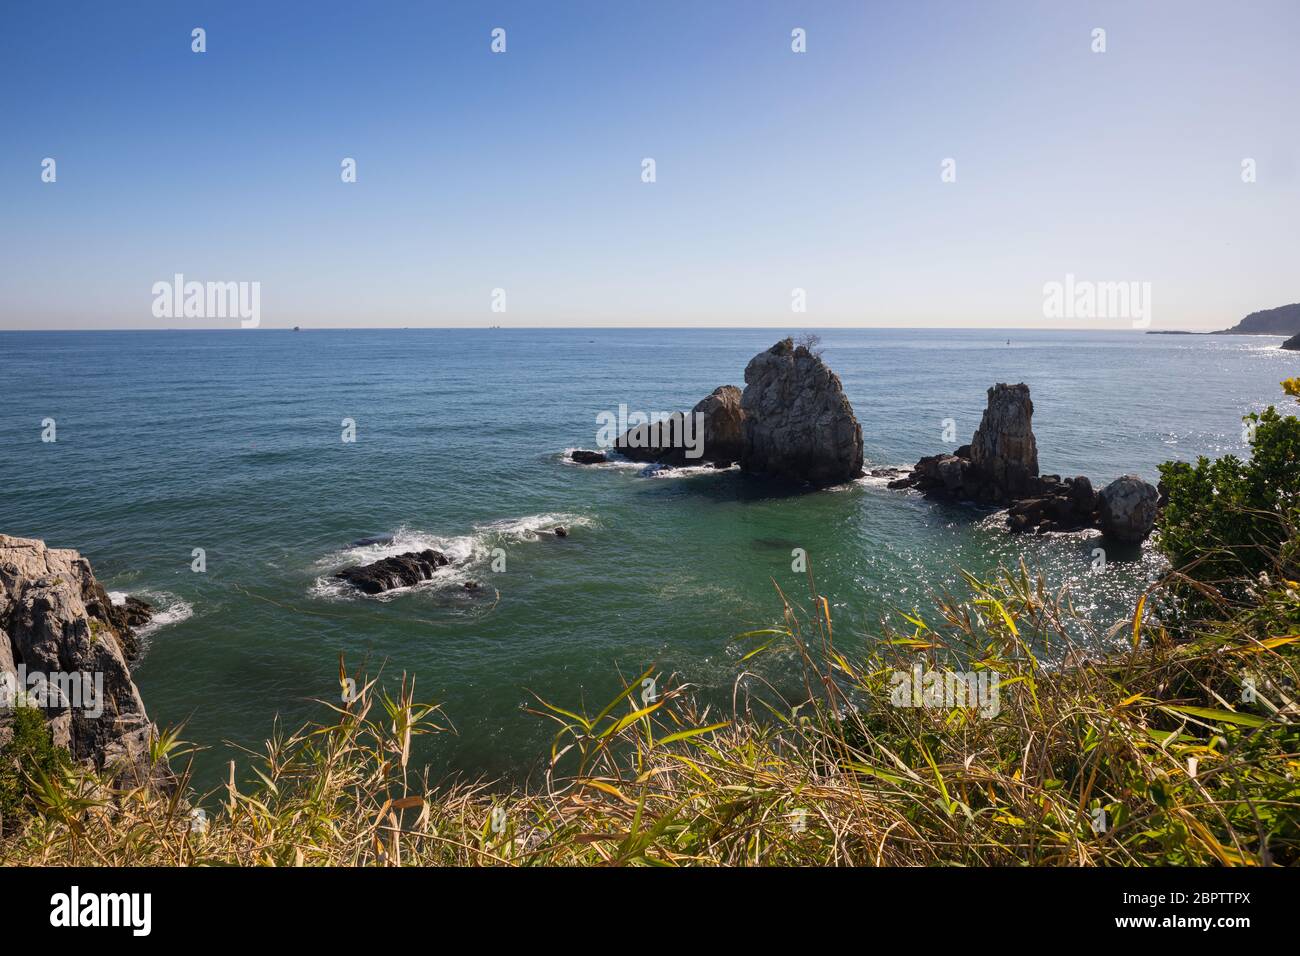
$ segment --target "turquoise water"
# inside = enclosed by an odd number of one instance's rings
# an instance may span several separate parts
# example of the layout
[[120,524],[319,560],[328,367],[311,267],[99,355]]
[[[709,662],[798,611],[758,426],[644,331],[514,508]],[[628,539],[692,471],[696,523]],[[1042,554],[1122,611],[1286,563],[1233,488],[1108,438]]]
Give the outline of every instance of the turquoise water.
[[[941,505],[870,482],[796,496],[734,472],[648,478],[639,467],[579,467],[562,461],[565,448],[595,446],[596,414],[619,406],[656,412],[688,407],[721,383],[741,384],[746,361],[780,336],[764,330],[484,330],[445,330],[0,333],[0,530],[82,550],[110,590],[144,594],[164,608],[163,625],[150,631],[136,677],[152,717],[163,725],[187,721],[186,738],[213,747],[198,762],[202,782],[214,783],[228,754],[221,741],[258,746],[278,713],[291,725],[320,712],[313,697],[337,697],[337,655],[387,675],[416,674],[422,695],[441,701],[459,734],[440,738],[423,753],[439,769],[517,778],[533,769],[552,731],[519,709],[532,689],[558,704],[599,706],[650,663],[676,672],[727,702],[741,652],[730,636],[780,617],[772,580],[797,593],[803,578],[791,571],[791,548],[805,547],[834,610],[840,647],[862,646],[891,607],[926,607],[933,590],[956,585],[959,566],[981,573],[1024,559],[1056,584],[1072,583],[1079,605],[1107,624],[1159,565],[1150,551],[1113,555],[1105,572],[1093,573],[1091,537],[1010,538],[965,508]],[[840,375],[863,427],[868,465],[897,465],[969,441],[992,382],[1030,383],[1042,469],[1106,481],[1130,470],[1154,481],[1159,461],[1243,451],[1240,417],[1283,398],[1276,383],[1300,372],[1300,355],[1277,350],[1278,338],[1007,331],[830,330],[822,332],[825,359]],[[338,593],[327,576],[343,564],[424,546],[441,547],[463,561],[449,582],[375,600]],[[352,546],[358,538],[394,534],[392,545]],[[207,573],[191,571],[193,548],[206,549]],[[356,443],[340,441],[344,417],[356,421]],[[56,420],[57,442],[40,441],[45,418]],[[955,420],[957,441],[942,441],[943,420]],[[486,585],[473,595],[457,585],[468,576]],[[505,572],[489,567],[495,547],[505,552]],[[548,533],[558,522],[572,528],[567,540]],[[779,683],[784,665],[778,658],[766,665]]]

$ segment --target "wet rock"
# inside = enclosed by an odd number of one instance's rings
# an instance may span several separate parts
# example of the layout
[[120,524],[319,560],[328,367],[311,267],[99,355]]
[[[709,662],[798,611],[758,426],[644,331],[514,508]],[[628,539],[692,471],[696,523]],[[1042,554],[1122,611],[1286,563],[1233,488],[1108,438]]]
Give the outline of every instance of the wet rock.
[[744,417],[744,450],[740,458],[743,470],[825,486],[844,482],[862,476],[863,452],[862,431],[838,377],[818,356],[787,338],[752,359],[745,370],[745,388],[740,402]]
[[430,549],[418,552],[410,552],[386,558],[368,565],[344,569],[333,576],[345,581],[367,594],[376,594],[396,588],[414,585],[431,578],[437,570],[449,564],[450,560],[440,552]]
[[562,538],[568,537],[569,533],[568,529],[563,526],[557,526],[554,530],[555,536]]
[[576,449],[570,452],[570,459],[575,462],[581,464],[595,464],[604,463],[608,461],[607,455],[603,453],[589,450]]

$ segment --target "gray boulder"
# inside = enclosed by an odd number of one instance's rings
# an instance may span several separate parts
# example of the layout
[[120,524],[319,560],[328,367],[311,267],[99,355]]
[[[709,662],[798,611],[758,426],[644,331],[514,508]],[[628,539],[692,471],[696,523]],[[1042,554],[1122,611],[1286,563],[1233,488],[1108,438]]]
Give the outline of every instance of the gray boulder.
[[740,403],[744,418],[744,443],[741,465],[744,470],[825,486],[841,483],[863,475],[863,433],[838,377],[818,356],[787,338],[752,359],[745,370],[745,387]]
[[1123,542],[1132,543],[1142,542],[1151,532],[1156,520],[1159,501],[1159,493],[1156,487],[1135,475],[1126,475],[1112,481],[1099,494],[1099,520],[1102,531],[1107,535]]

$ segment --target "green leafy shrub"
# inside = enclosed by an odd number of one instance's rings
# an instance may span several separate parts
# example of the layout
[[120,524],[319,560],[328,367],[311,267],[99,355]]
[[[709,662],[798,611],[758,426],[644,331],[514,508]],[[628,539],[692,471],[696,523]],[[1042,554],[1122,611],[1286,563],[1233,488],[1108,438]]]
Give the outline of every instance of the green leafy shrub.
[[1162,484],[1168,499],[1159,522],[1160,546],[1180,575],[1179,595],[1184,608],[1223,617],[1235,607],[1253,601],[1257,588],[1300,576],[1297,560],[1300,551],[1295,532],[1300,522],[1300,419],[1270,409],[1246,417],[1253,424],[1252,457],[1247,462],[1230,455],[1212,461],[1202,456],[1194,466],[1186,462],[1168,462],[1161,466]]
[[55,746],[42,712],[37,708],[18,706],[14,711],[11,724],[12,738],[0,751],[0,830],[9,831],[30,815],[34,808],[31,798],[28,780],[37,771],[47,776],[71,766],[70,756],[64,748]]

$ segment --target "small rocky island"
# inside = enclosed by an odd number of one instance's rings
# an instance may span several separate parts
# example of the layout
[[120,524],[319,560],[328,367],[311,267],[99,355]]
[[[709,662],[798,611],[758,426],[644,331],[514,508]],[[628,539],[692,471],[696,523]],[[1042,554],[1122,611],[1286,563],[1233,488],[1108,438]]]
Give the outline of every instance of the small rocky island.
[[[693,407],[688,415],[702,415],[703,435],[699,457],[688,457],[685,447],[663,440],[666,435],[682,434],[682,412],[674,413],[666,422],[637,425],[617,438],[613,449],[629,459],[673,467],[692,465],[725,468],[737,464],[748,473],[784,479],[823,488],[863,476],[863,433],[837,375],[807,346],[786,338],[753,358],[744,371],[744,391],[733,385],[720,386]],[[576,463],[593,464],[607,460],[604,453],[579,449],[569,454]]]
[[[85,762],[125,783],[159,782],[170,775],[166,767],[150,767],[149,742],[154,731],[129,668],[140,652],[136,629],[148,621],[152,610],[146,602],[131,598],[116,606],[94,575],[89,562],[75,550],[47,548],[43,541],[0,534],[0,746],[9,740],[13,706],[20,703],[7,697],[22,695],[42,709],[56,745],[67,748],[74,759]],[[69,699],[75,674],[78,683],[76,699]]]
[[998,384],[988,390],[988,403],[972,441],[953,452],[920,458],[912,472],[889,483],[890,488],[915,488],[934,498],[1007,507],[1007,528],[1013,532],[1064,532],[1095,528],[1120,542],[1135,543],[1144,540],[1154,527],[1160,498],[1157,488],[1135,475],[1120,476],[1098,493],[1089,478],[1039,474],[1037,443],[1032,428],[1033,406],[1028,385]]

